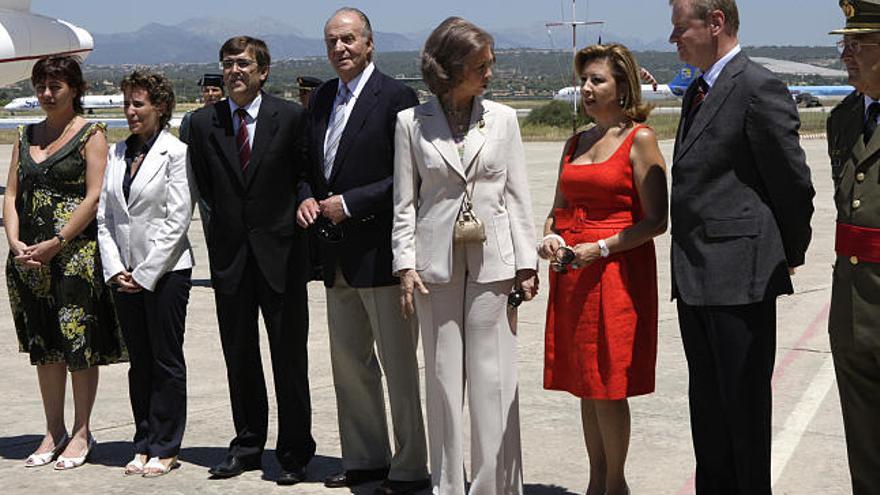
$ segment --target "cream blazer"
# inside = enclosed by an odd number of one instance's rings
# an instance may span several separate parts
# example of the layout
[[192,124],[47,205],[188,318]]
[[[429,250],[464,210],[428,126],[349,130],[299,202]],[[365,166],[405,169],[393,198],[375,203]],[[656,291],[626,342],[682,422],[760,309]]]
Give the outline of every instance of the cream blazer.
[[393,271],[415,268],[424,282],[447,283],[451,278],[454,222],[459,212],[468,182],[475,183],[472,196],[474,211],[485,227],[486,239],[482,245],[467,245],[468,272],[478,283],[488,283],[513,278],[518,269],[535,269],[537,265],[533,220],[525,159],[516,113],[509,107],[478,97],[474,100],[471,118],[471,129],[466,136],[464,154],[461,160],[441,107],[436,99],[398,113],[395,140],[394,197],[394,221],[392,235]]
[[114,144],[110,149],[97,215],[99,244],[105,282],[123,270],[131,270],[134,280],[149,291],[153,291],[160,278],[169,271],[191,268],[194,262],[187,234],[192,215],[194,191],[186,157],[188,147],[167,131],[163,130],[146,156],[131,186],[129,200],[125,199],[122,184],[126,168],[124,157],[126,148],[125,141]]

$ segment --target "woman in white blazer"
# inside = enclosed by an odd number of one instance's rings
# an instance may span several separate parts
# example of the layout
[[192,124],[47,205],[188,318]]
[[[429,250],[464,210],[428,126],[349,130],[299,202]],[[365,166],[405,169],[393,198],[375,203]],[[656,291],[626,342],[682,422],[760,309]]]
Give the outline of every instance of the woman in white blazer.
[[163,75],[137,70],[123,78],[124,108],[131,134],[126,140],[111,147],[97,217],[104,279],[115,288],[114,295],[118,316],[130,357],[129,383],[131,403],[135,421],[134,458],[125,467],[125,475],[159,476],[178,466],[177,459],[184,430],[186,411],[186,370],[182,345],[193,262],[187,231],[191,220],[193,199],[186,158],[186,146],[166,130],[175,102],[172,84]]
[[[537,258],[526,168],[517,118],[511,108],[480,98],[492,75],[494,57],[492,36],[462,18],[451,17],[442,22],[429,36],[422,53],[422,76],[437,98],[398,114],[395,143],[393,255],[395,272],[401,277],[401,307],[407,315],[417,312],[421,327],[426,370],[427,412],[433,492],[452,495],[464,493],[462,412],[466,387],[471,418],[471,494],[521,494],[522,482],[516,367],[516,307],[521,300],[530,300],[537,292]],[[471,223],[468,238],[455,240],[457,219],[466,217],[469,203],[473,214],[482,224],[482,231]]]

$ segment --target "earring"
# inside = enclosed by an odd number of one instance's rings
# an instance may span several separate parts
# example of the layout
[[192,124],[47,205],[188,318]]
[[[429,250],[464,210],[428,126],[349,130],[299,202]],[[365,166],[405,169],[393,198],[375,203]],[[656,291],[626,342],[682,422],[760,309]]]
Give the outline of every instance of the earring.
[[625,98],[622,96],[621,96],[618,101],[618,103],[620,107],[624,107],[626,102]]

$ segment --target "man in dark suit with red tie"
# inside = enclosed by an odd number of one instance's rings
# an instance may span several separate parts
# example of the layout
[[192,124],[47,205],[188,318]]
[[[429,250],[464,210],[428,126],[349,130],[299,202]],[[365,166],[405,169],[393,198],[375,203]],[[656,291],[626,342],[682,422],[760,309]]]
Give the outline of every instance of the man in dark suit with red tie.
[[244,36],[228,39],[220,49],[220,64],[229,98],[192,114],[189,156],[200,194],[212,211],[207,238],[220,335],[227,371],[236,436],[231,443],[225,460],[209,470],[215,478],[228,478],[259,467],[267,436],[268,402],[259,349],[258,312],[263,314],[271,352],[278,417],[277,457],[282,468],[278,484],[292,484],[305,480],[305,468],[315,452],[315,443],[311,434],[311,417],[307,357],[307,256],[304,233],[296,224],[296,185],[305,163],[304,137],[306,118],[301,106],[266,94],[261,89],[269,75],[270,55],[264,41]]
[[[407,494],[429,487],[426,445],[421,408],[417,358],[417,328],[414,321],[404,319],[399,306],[399,280],[393,276],[391,243],[394,136],[398,111],[419,104],[414,90],[378,71],[372,62],[373,38],[369,20],[359,9],[345,8],[336,11],[326,24],[324,32],[328,59],[340,78],[328,81],[314,91],[310,100],[309,169],[300,186],[298,220],[301,226],[310,226],[322,241],[321,255],[327,298],[331,358],[337,402],[343,471],[324,480],[327,487],[346,487],[383,479],[375,494]],[[382,385],[383,370],[387,384],[396,450],[391,452]]]
[[688,363],[691,424],[696,460],[696,486],[698,494],[770,495],[771,383],[775,354],[776,324],[776,296],[793,293],[790,274],[803,263],[811,235],[810,222],[814,192],[805,158],[798,139],[799,115],[786,86],[768,71],[744,56],[737,41],[738,13],[735,0],[671,0],[673,29],[669,41],[677,45],[680,60],[702,69],[702,76],[687,88],[671,166],[672,291],[677,303],[682,339]]

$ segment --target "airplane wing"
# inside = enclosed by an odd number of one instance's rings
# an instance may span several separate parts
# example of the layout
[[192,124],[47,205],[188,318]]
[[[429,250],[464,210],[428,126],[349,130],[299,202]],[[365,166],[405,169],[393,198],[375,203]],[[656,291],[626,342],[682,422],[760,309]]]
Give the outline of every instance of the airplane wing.
[[30,13],[30,1],[0,0],[0,86],[10,84],[29,77],[34,63],[41,58],[54,55],[69,55],[84,60],[93,49],[94,43],[92,36],[85,30],[62,20]]

